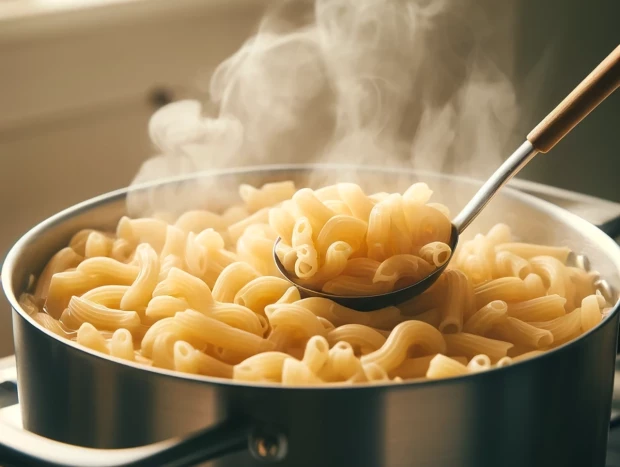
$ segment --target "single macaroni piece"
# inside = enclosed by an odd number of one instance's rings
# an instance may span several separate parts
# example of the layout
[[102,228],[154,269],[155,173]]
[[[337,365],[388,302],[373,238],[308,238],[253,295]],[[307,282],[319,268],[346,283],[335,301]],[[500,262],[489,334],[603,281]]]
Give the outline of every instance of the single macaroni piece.
[[[198,209],[176,216],[163,212],[139,219],[121,218],[113,232],[82,229],[46,263],[37,281],[33,280],[18,301],[35,324],[51,333],[109,357],[201,377],[232,379],[241,382],[295,386],[397,384],[413,380],[459,377],[514,365],[564,344],[597,327],[613,306],[597,288],[598,274],[572,266],[570,250],[563,246],[533,245],[514,238],[508,225],[499,224],[450,250],[450,212],[446,206],[431,201],[432,191],[425,183],[415,183],[402,193],[377,192],[368,196],[358,184],[341,183],[314,190],[285,181],[239,188],[239,202],[220,212]],[[290,276],[305,287],[339,295],[360,296],[385,293],[411,284],[451,262],[428,290],[400,305],[362,313],[320,297],[305,297],[281,275],[272,258],[274,243],[279,236],[276,253]]]

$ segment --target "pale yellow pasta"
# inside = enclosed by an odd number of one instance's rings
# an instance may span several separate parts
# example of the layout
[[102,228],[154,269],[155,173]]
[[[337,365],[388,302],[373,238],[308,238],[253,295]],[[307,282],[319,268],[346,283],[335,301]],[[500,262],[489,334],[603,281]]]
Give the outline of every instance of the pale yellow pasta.
[[450,246],[444,243],[440,242],[432,242],[428,244],[423,246],[419,251],[419,256],[423,259],[428,263],[437,267],[440,267],[446,263],[450,258],[452,252]]
[[340,215],[335,215],[327,221],[319,233],[316,242],[316,247],[319,257],[323,258],[327,253],[330,246],[337,242],[345,242],[350,245],[353,251],[357,251],[360,247],[364,239],[368,225],[367,223],[352,216]]
[[468,308],[472,305],[466,298],[468,295],[468,290],[471,286],[466,275],[458,270],[449,270],[444,274],[445,278],[445,301],[443,305],[440,309],[441,320],[438,326],[439,331],[443,333],[453,333],[460,332],[463,328],[464,316],[469,314]]
[[372,279],[381,263],[379,261],[373,260],[369,258],[354,258],[348,260],[345,268],[342,272],[343,275],[354,277],[361,277],[369,279]]
[[282,352],[272,351],[257,354],[246,359],[233,367],[233,379],[243,381],[248,381],[257,382],[261,381],[268,382],[282,382],[282,371],[285,360],[292,358],[287,354]]
[[384,345],[386,338],[382,333],[368,326],[357,324],[345,324],[334,329],[327,334],[327,339],[330,345],[334,345],[338,342],[343,341],[349,343],[352,347],[360,349],[368,349],[372,352],[378,349]]
[[[260,277],[259,272],[250,265],[244,262],[234,262],[224,268],[218,277],[211,293],[215,301],[233,303],[238,292],[247,284]],[[239,303],[243,305],[245,303]]]
[[136,249],[136,258],[139,271],[136,279],[126,292],[121,301],[120,306],[121,310],[132,310],[136,311],[145,309],[159,280],[159,259],[154,249],[148,244],[140,244]]
[[286,244],[290,245],[292,241],[292,236],[295,224],[295,218],[287,211],[281,208],[274,208],[269,211],[268,221],[271,227]]
[[341,196],[339,192],[339,186],[335,184],[334,185],[330,185],[314,190],[314,193],[317,198],[324,203],[328,201],[342,201]]
[[215,358],[197,350],[187,342],[181,341],[175,341],[173,348],[173,354],[174,368],[178,371],[194,374],[224,378],[234,378],[233,367]]
[[337,185],[340,197],[347,205],[351,211],[353,216],[366,222],[368,221],[371,212],[374,206],[374,204],[364,193],[360,186],[352,183],[341,183]]
[[482,354],[475,356],[468,362],[467,367],[468,372],[473,373],[489,370],[492,365],[490,358],[487,355]]
[[187,236],[190,231],[185,231],[179,228],[168,224],[165,242],[159,257],[162,259],[170,255],[173,255],[180,258],[184,258],[185,256]]
[[544,285],[542,278],[537,274],[531,273],[526,276],[524,280],[524,284],[526,289],[526,293],[528,297],[532,298],[541,297],[547,294],[547,289]]
[[69,331],[63,327],[59,321],[55,319],[47,313],[40,312],[36,312],[31,315],[34,320],[40,325],[44,328],[54,333],[67,339],[70,339],[76,335],[76,331]]
[[409,254],[398,254],[390,257],[381,263],[377,270],[373,279],[374,283],[382,282],[394,284],[400,279],[407,278],[409,282],[414,283],[422,279],[430,274],[434,268],[423,259],[417,256]]
[[390,334],[386,341],[381,348],[374,352],[363,356],[361,359],[362,364],[376,363],[388,372],[396,368],[406,359],[408,350],[414,345],[421,348],[423,352],[427,354],[434,353],[445,353],[446,349],[446,344],[441,334],[437,329],[426,323],[419,321],[406,321],[396,326]]
[[308,341],[306,345],[302,361],[314,374],[318,374],[322,369],[328,359],[329,345],[327,340],[321,336],[313,336]]
[[251,185],[243,184],[239,186],[239,194],[249,211],[254,212],[266,207],[270,207],[293,196],[295,192],[295,184],[291,181],[283,181],[285,182],[268,183],[257,189]]
[[158,283],[153,292],[153,297],[162,296],[169,296],[179,298],[186,300],[191,308],[200,311],[208,311],[213,303],[213,298],[209,287],[200,279],[186,272],[176,268],[172,268],[166,279]]
[[337,215],[353,216],[353,213],[345,202],[340,200],[327,200],[323,201],[326,207],[327,207]]
[[565,315],[555,319],[542,322],[531,322],[532,325],[538,328],[550,331],[554,337],[553,346],[558,345],[567,341],[575,337],[581,333],[581,309],[577,309]]
[[310,279],[306,280],[300,279],[298,283],[303,286],[311,288],[320,289],[326,282],[335,278],[343,272],[347,265],[348,260],[351,255],[353,250],[349,244],[341,241],[337,241],[330,245],[327,251],[323,265],[319,269]]
[[275,303],[287,292],[290,287],[290,283],[284,279],[278,277],[268,276],[262,276],[252,280],[245,285],[235,294],[234,303],[247,307],[256,313],[264,315],[266,306]]
[[500,339],[514,343],[516,345],[539,349],[548,347],[554,342],[554,336],[550,331],[538,328],[532,325],[513,317],[509,317],[504,321],[494,326],[494,335]]
[[520,302],[516,302],[508,304],[508,316],[527,322],[538,321],[547,321],[566,315],[564,307],[567,299],[555,294],[540,297]]
[[532,273],[532,268],[530,264],[527,260],[508,251],[500,251],[495,254],[495,277],[504,277],[511,276],[518,277],[525,280],[530,273]]
[[468,369],[466,366],[451,358],[441,354],[437,354],[429,363],[429,367],[426,373],[426,377],[430,379],[436,379],[460,376],[464,375],[468,373]]
[[336,214],[328,208],[316,197],[311,189],[304,188],[299,190],[293,195],[292,200],[302,216],[306,218],[311,226],[312,236],[316,237],[329,219]]
[[162,220],[151,218],[146,218],[130,219],[124,216],[119,222],[117,228],[117,237],[125,240],[134,246],[136,246],[141,243],[149,243],[158,254],[161,251],[165,242],[168,224]]
[[229,237],[234,244],[244,232],[247,227],[254,224],[265,223],[269,223],[269,208],[263,208],[251,215],[233,224],[229,225],[227,229]]
[[76,271],[86,274],[86,275],[99,277],[101,281],[111,285],[113,284],[120,285],[131,285],[136,279],[141,269],[136,265],[126,264],[111,258],[103,257],[87,258],[77,266]]
[[164,318],[173,317],[178,312],[183,311],[190,307],[188,302],[183,298],[179,298],[165,295],[161,295],[152,298],[149,302],[145,311],[145,316],[153,320],[159,320]]
[[132,331],[137,330],[141,323],[139,315],[134,311],[125,311],[112,309],[79,297],[74,296],[70,299],[68,307],[63,313],[60,319],[63,322],[77,324],[76,328],[84,323],[90,323],[98,329],[103,330],[115,331],[120,328],[125,328]]
[[85,322],[80,327],[77,332],[76,342],[80,345],[105,354],[109,354],[109,350],[105,338],[101,334],[91,323]]
[[85,243],[84,250],[84,257],[88,258],[100,256],[109,256],[112,250],[113,243],[113,239],[106,235],[100,232],[94,231],[88,235]]
[[208,316],[212,317],[233,327],[262,337],[268,326],[266,319],[258,315],[248,308],[237,304],[227,303],[216,303],[208,310]]
[[130,287],[129,286],[115,285],[106,285],[94,288],[81,295],[81,298],[111,308],[120,308],[121,301]]
[[500,300],[494,300],[481,308],[472,315],[466,322],[463,328],[464,331],[471,334],[485,335],[495,326],[500,323],[505,322],[507,318],[507,312],[508,308],[507,303]]
[[428,203],[433,193],[426,183],[420,182],[411,185],[403,194],[403,198],[408,204],[421,205]]
[[131,333],[126,329],[121,328],[116,330],[110,339],[109,346],[110,355],[116,357],[131,361],[135,361],[134,347]]
[[[31,280],[19,303],[40,327],[98,352],[138,363],[195,375],[293,386],[401,383],[406,380],[454,377],[504,367],[552,349],[595,327],[609,312],[611,305],[595,285],[600,275],[567,265],[569,249],[515,242],[507,225],[501,223],[461,244],[453,253],[449,243],[452,228],[448,206],[429,202],[433,191],[424,183],[414,184],[402,194],[379,192],[367,196],[358,184],[341,183],[313,191],[286,181],[257,186],[242,185],[238,190],[243,202],[220,212],[192,210],[176,218],[165,211],[144,219],[120,218],[115,234],[89,229],[81,230],[48,263],[36,284]],[[301,291],[282,278],[273,261],[274,241],[281,237],[275,252],[289,274],[305,287],[341,295],[375,295],[402,288],[430,274],[450,260],[450,265],[424,293],[399,305],[362,313],[320,297],[302,298]]]
[[318,320],[316,315],[315,315],[304,307],[297,304],[283,304],[282,303],[265,306],[265,312],[270,324],[274,329],[279,326],[283,326],[292,330],[298,334],[309,338],[317,335],[325,337],[327,333],[322,323]]
[[168,332],[164,332],[156,336],[153,344],[152,355],[153,366],[166,369],[174,369],[175,365],[174,360],[174,348],[175,344],[178,340],[177,336]]
[[[318,376],[323,380],[329,382],[346,381],[363,372],[362,365],[359,359],[355,356],[353,348],[349,343],[343,341],[335,344],[328,352],[328,357]],[[366,379],[365,375],[363,378]]]
[[495,246],[496,252],[503,251],[507,251],[525,259],[529,259],[540,256],[547,256],[555,258],[562,263],[565,263],[570,253],[570,249],[565,247],[558,247],[538,245],[523,243],[503,243]]
[[581,305],[581,311],[580,315],[581,319],[581,330],[585,332],[595,327],[602,320],[602,316],[599,301],[596,295],[589,295],[582,300]]
[[335,295],[376,295],[386,293],[393,289],[393,283],[385,281],[376,282],[368,278],[341,275],[324,283],[322,290],[323,292]]
[[548,284],[548,294],[555,294],[566,297],[567,295],[567,288],[569,280],[566,268],[563,263],[556,258],[551,256],[538,256],[530,258],[530,261],[535,273],[541,276]]
[[282,370],[282,384],[289,386],[300,386],[321,384],[322,380],[312,372],[305,363],[293,358],[287,358],[284,362]]
[[474,293],[476,305],[479,308],[495,300],[500,300],[510,302],[522,301],[529,298],[523,280],[516,277],[499,278],[478,286],[474,288]]
[[[181,328],[184,333],[194,337],[196,341],[200,341],[204,345],[209,344],[236,352],[243,355],[250,356],[263,351],[272,350],[273,344],[259,336],[233,327],[216,319],[207,316],[194,310],[189,309],[185,311],[177,313],[173,318],[174,324]],[[179,340],[188,340],[183,338]]]
[[507,355],[508,350],[513,347],[513,343],[488,338],[478,335],[462,332],[455,334],[448,334],[443,336],[445,340],[449,354],[460,355],[470,358],[480,354],[484,354],[490,357],[493,362]]
[[366,237],[367,253],[369,258],[379,261],[383,261],[389,257],[391,252],[388,249],[391,225],[390,206],[385,202],[380,202],[373,207],[370,213],[368,224]]

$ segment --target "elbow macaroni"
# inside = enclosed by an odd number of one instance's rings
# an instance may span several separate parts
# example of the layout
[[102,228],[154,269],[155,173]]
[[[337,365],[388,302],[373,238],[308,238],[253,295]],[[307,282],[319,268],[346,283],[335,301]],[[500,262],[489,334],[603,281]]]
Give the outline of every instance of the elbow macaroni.
[[424,378],[434,379],[460,376],[510,365],[571,340],[599,324],[610,305],[595,288],[596,275],[568,264],[569,248],[515,242],[507,225],[498,223],[489,232],[459,246],[449,267],[432,287],[421,295],[398,306],[360,313],[323,298],[302,298],[298,289],[280,276],[271,257],[274,240],[281,237],[277,252],[285,267],[306,286],[337,294],[369,295],[391,291],[422,278],[451,259],[449,239],[451,226],[447,207],[429,202],[433,192],[423,183],[416,183],[402,194],[377,193],[368,197],[357,184],[341,183],[314,191],[307,188],[296,191],[292,182],[270,183],[258,188],[243,184],[240,189],[241,203],[219,214],[204,210],[188,211],[175,220],[165,217],[120,220],[115,233],[81,230],[50,260],[37,281],[19,300],[34,321],[50,332],[111,357],[186,373],[248,382],[290,385],[381,384]]

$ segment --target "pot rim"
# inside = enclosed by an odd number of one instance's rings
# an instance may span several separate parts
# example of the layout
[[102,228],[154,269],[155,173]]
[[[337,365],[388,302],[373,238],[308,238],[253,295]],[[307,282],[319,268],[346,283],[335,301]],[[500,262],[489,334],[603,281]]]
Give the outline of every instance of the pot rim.
[[[178,378],[197,383],[208,383],[224,387],[229,386],[271,389],[287,391],[322,390],[358,391],[438,385],[455,382],[462,379],[484,378],[505,371],[509,371],[559,354],[574,346],[578,345],[601,329],[620,312],[620,299],[613,305],[611,310],[598,325],[571,341],[537,356],[499,368],[495,368],[482,372],[436,380],[406,380],[401,383],[389,383],[352,385],[344,383],[334,383],[316,386],[284,386],[277,383],[245,382],[228,379],[189,374],[145,365],[96,352],[55,334],[39,324],[21,307],[13,289],[13,272],[28,244],[39,237],[52,227],[95,207],[124,199],[128,193],[152,188],[163,185],[196,180],[211,177],[293,171],[306,172],[324,170],[336,171],[340,170],[366,172],[378,172],[384,175],[398,175],[407,174],[439,180],[451,180],[470,185],[479,186],[484,182],[470,177],[400,167],[364,166],[349,164],[275,164],[271,165],[249,166],[228,169],[217,169],[164,178],[112,191],[78,203],[55,214],[36,225],[22,235],[9,251],[0,272],[0,277],[5,295],[12,308],[16,313],[48,338],[110,364],[117,364],[167,377]],[[602,248],[616,265],[620,275],[620,245],[591,223],[568,211],[544,200],[507,186],[502,189],[503,195],[526,201],[540,211],[576,228]]]

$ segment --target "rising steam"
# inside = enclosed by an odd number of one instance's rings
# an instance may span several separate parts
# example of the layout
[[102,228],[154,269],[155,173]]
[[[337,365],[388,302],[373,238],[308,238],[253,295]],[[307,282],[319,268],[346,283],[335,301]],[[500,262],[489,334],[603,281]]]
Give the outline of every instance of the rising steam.
[[[517,109],[512,84],[498,64],[501,60],[486,47],[494,27],[479,1],[423,0],[304,0],[286,3],[271,11],[261,22],[257,34],[217,68],[211,78],[207,101],[182,101],[168,105],[154,114],[149,125],[150,137],[161,154],[145,162],[133,183],[216,168],[273,163],[329,162],[400,166],[484,176],[501,162],[516,123]],[[138,211],[166,209],[167,195],[156,198],[130,197],[130,210]],[[180,197],[199,196],[194,190]],[[498,57],[511,53],[504,48]]]

